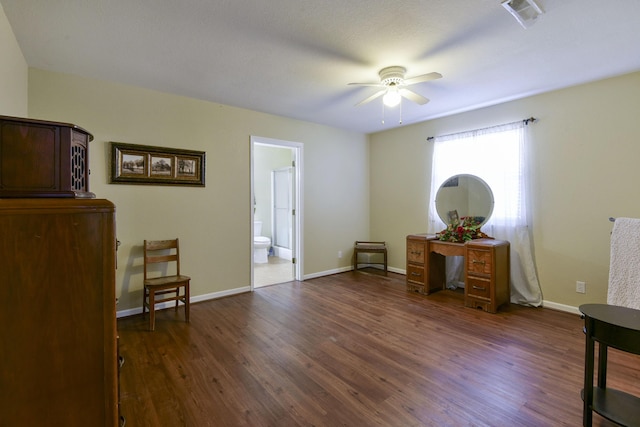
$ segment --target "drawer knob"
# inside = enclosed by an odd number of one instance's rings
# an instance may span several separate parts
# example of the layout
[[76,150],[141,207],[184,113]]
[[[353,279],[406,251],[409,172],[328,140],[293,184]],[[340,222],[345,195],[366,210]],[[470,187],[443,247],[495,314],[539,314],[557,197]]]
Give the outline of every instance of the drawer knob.
[[471,263],[475,264],[479,264],[483,265],[487,262],[484,260],[477,260],[475,259],[471,261],[473,262]]
[[483,287],[474,285],[471,287],[475,290],[479,290],[484,291],[486,290],[486,287]]
[[412,272],[411,275],[414,276],[420,276],[420,274],[415,272]]

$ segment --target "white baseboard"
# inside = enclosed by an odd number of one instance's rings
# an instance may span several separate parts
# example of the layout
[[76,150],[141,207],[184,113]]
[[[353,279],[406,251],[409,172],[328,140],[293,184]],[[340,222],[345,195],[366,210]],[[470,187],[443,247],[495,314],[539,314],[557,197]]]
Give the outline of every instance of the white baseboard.
[[354,268],[351,266],[347,267],[342,267],[337,269],[329,270],[324,271],[303,276],[303,280],[305,280],[326,276],[350,271]]
[[[250,286],[243,287],[196,296],[191,298],[192,303],[210,300],[238,294],[250,291]],[[581,314],[578,307],[571,306],[550,301],[543,300],[542,307],[579,315]],[[331,275],[354,270],[351,266],[305,275],[302,280],[306,280]],[[116,313],[117,318],[130,316],[142,313],[142,307],[138,307],[133,309],[121,310]],[[396,273],[406,275],[406,270],[390,267],[387,270]],[[156,305],[157,309],[169,308],[174,303],[169,302]],[[371,267],[377,268],[379,266],[371,265]],[[357,264],[360,266],[363,264]]]
[[561,304],[550,301],[543,300],[542,307],[547,308],[579,315],[581,314],[578,307],[571,306],[563,304]]
[[[205,301],[224,297],[244,293],[250,291],[250,286],[243,287],[200,295],[190,298],[190,302],[193,303]],[[134,308],[115,312],[117,318],[141,314],[142,310],[142,307],[138,307]],[[164,303],[156,304],[156,310],[173,307],[174,303],[172,302],[166,302]]]
[[[346,272],[354,270],[352,265],[348,267],[343,267],[336,269],[319,272],[307,275],[304,276],[303,280],[306,280],[326,276]],[[358,263],[358,268],[369,267],[373,268],[377,268],[383,271],[383,267],[377,264],[372,264]],[[390,267],[388,267],[388,271],[396,273],[405,275],[407,270]]]

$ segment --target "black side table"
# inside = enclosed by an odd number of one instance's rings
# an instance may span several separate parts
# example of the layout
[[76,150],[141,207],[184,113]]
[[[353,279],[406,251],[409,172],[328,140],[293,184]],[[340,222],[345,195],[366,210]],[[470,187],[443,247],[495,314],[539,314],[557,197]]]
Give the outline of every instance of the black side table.
[[[640,354],[640,310],[604,304],[586,304],[579,307],[585,320],[584,330],[586,337],[584,386],[582,397],[584,402],[583,417],[583,426],[592,426],[592,410],[606,418],[620,425],[627,426],[640,426],[640,398],[606,387],[607,361],[607,351],[608,347],[635,354]],[[596,340],[599,344],[598,380],[594,388],[594,353]]]

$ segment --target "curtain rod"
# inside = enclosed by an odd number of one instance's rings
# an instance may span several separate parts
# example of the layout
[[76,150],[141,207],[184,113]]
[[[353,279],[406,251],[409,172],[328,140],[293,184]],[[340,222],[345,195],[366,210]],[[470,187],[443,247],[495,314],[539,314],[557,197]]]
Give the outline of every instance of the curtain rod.
[[[513,123],[518,123],[516,122],[510,122],[512,123],[507,123],[502,125],[498,125],[475,130],[471,131],[467,131],[459,132],[451,134],[443,135],[441,136],[451,136],[460,133],[464,133],[469,132],[486,130],[495,127],[507,125]],[[539,120],[532,116],[532,117],[527,118],[522,120],[522,122],[525,126],[529,124],[529,123],[533,123]],[[437,137],[432,136],[427,138],[427,141],[431,141]]]

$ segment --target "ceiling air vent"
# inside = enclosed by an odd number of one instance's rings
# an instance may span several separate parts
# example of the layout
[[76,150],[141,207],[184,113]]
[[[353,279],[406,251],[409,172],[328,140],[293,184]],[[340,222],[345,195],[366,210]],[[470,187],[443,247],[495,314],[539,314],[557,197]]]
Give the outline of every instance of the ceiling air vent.
[[502,6],[514,16],[514,17],[525,29],[532,25],[540,15],[544,13],[542,9],[536,4],[535,0],[506,0],[502,2]]

